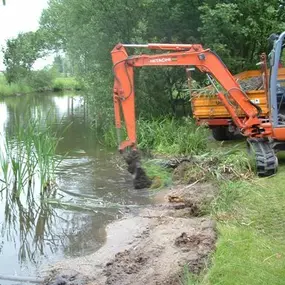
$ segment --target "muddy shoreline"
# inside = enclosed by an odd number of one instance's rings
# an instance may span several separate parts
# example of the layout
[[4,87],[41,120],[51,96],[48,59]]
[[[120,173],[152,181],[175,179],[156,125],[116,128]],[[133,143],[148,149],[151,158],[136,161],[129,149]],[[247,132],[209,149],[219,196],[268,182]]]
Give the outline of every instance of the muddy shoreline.
[[107,239],[105,244],[96,252],[87,256],[65,260],[50,266],[44,270],[45,285],[77,285],[81,284],[96,285],[122,285],[157,284],[180,285],[183,279],[183,271],[185,267],[194,274],[200,273],[207,265],[209,261],[209,255],[215,248],[216,237],[215,222],[205,214],[207,206],[216,194],[216,189],[211,183],[199,183],[186,186],[180,185],[159,192],[154,198],[154,205],[146,207],[138,212],[126,213],[124,217],[107,226]]

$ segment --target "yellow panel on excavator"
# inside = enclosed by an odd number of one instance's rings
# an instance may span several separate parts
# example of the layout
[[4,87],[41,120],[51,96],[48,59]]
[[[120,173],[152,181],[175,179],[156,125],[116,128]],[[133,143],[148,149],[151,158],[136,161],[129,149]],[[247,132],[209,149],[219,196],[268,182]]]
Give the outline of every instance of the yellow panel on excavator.
[[[230,118],[230,115],[226,109],[216,95],[210,95],[195,93],[191,99],[192,110],[194,118],[199,119],[209,119]],[[260,106],[262,110],[261,116],[266,117],[269,115],[267,96],[264,89],[260,90],[255,90],[245,91],[251,101],[256,104]],[[262,75],[260,70],[252,70],[248,71],[245,71],[234,76],[237,80],[237,82],[249,79],[255,77],[261,77]],[[278,75],[278,80],[285,80],[285,68],[280,68]],[[243,117],[244,114],[240,108],[237,108],[237,113],[239,117]]]

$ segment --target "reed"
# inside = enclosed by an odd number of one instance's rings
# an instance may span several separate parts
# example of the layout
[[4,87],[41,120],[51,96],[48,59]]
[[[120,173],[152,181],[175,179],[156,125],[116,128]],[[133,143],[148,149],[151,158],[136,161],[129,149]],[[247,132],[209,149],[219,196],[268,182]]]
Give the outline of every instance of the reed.
[[24,120],[25,123],[21,123],[15,124],[12,135],[6,135],[6,137],[3,141],[3,153],[1,153],[0,162],[1,172],[3,176],[1,178],[2,182],[7,190],[13,189],[13,193],[18,197],[27,185],[30,186],[35,178],[40,179],[41,194],[50,187],[51,182],[55,177],[55,172],[61,161],[56,155],[56,148],[61,137],[52,130],[51,126],[47,125],[41,118],[36,118],[37,119]]

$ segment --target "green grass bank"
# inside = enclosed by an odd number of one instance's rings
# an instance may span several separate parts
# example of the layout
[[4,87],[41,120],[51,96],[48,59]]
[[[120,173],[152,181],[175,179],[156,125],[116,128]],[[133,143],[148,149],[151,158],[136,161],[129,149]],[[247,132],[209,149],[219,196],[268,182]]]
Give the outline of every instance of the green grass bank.
[[17,96],[37,92],[53,91],[76,90],[82,90],[83,88],[82,84],[73,77],[58,77],[51,80],[50,81],[42,78],[36,75],[31,79],[25,79],[16,83],[12,83],[8,84],[8,83],[3,75],[0,75],[0,96],[4,97],[11,96]]
[[211,213],[217,221],[218,237],[217,247],[212,259],[211,265],[207,273],[199,278],[190,280],[186,285],[197,284],[247,285],[284,284],[285,276],[285,226],[285,212],[284,208],[285,200],[285,188],[283,180],[285,167],[281,166],[277,175],[273,177],[261,179],[255,178],[251,182],[239,181],[233,182],[229,181],[220,185],[220,193],[218,198],[212,205]]
[[[285,200],[285,187],[283,179],[285,171],[285,157],[279,157],[279,170],[275,176],[267,178],[258,178],[254,174],[250,175],[251,170],[247,167],[245,148],[245,143],[241,142],[236,146],[241,150],[235,154],[228,153],[228,149],[234,146],[236,142],[232,142],[219,148],[216,143],[211,146],[219,160],[215,160],[216,175],[205,176],[218,186],[219,191],[217,196],[206,211],[217,223],[217,230],[218,238],[216,247],[205,269],[199,276],[195,276],[185,270],[183,285],[248,285],[285,284],[285,212],[284,208]],[[187,179],[194,177],[194,181],[202,176],[198,176],[195,167],[191,167],[188,174]],[[223,170],[226,166],[234,173],[241,173],[236,176],[229,175],[223,176]],[[248,159],[250,166],[252,162]],[[211,168],[206,169],[211,172]]]
[[[219,143],[209,140],[209,131],[202,127],[197,128],[191,119],[175,119],[166,118],[149,120],[138,119],[137,127],[139,148],[143,150],[150,149],[155,156],[166,158],[177,157],[185,155],[198,159],[192,166],[182,168],[180,173],[168,171],[157,164],[158,160],[153,158],[146,160],[145,165],[147,173],[154,179],[156,184],[154,188],[159,188],[166,185],[170,185],[178,176],[182,183],[192,183],[198,180],[205,181],[212,181],[219,189],[219,193],[206,211],[216,220],[218,237],[216,247],[204,272],[198,276],[194,276],[186,272],[181,284],[188,285],[247,285],[284,284],[285,276],[285,186],[283,180],[285,169],[285,158],[279,157],[280,164],[278,173],[274,177],[266,178],[257,178],[254,173],[254,167],[252,162],[245,151],[245,141],[234,141],[227,143]],[[103,140],[109,145],[116,145],[116,138],[114,128],[104,132]]]

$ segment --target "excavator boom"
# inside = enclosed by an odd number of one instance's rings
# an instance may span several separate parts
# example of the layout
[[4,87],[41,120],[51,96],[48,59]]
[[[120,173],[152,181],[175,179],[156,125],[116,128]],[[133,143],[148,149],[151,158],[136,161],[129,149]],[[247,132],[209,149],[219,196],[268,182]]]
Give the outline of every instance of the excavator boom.
[[[243,92],[233,76],[223,62],[214,52],[209,49],[204,49],[200,44],[149,44],[143,45],[119,44],[112,50],[113,70],[115,76],[113,94],[116,127],[119,131],[121,127],[121,119],[120,114],[122,109],[123,114],[128,137],[125,141],[121,142],[119,137],[119,150],[122,151],[127,147],[136,148],[136,129],[135,106],[134,73],[134,67],[153,66],[177,66],[194,67],[216,79],[221,85],[226,93],[218,92],[217,96],[227,109],[233,120],[236,125],[245,136],[250,137],[261,137],[270,136],[272,131],[271,124],[259,118],[260,108],[249,100],[246,94]],[[146,48],[152,50],[158,50],[171,51],[166,53],[150,55],[144,54],[130,56],[127,54],[126,47],[135,48]],[[247,115],[243,120],[239,118],[236,111],[237,106]]]

